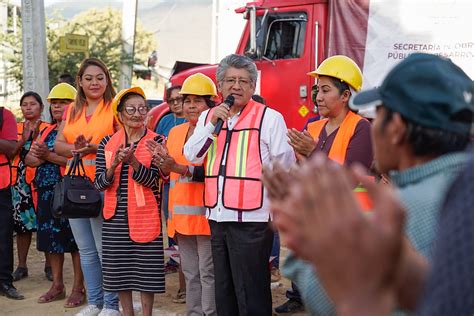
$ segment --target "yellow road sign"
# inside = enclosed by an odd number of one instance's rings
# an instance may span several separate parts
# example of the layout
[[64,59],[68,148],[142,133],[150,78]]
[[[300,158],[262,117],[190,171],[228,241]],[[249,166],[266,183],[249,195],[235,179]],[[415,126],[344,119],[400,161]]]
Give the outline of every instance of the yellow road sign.
[[298,109],[298,113],[303,117],[304,117],[311,111],[304,105],[300,105],[302,106]]
[[60,51],[68,53],[73,52],[88,52],[88,36],[84,35],[72,34],[66,34],[65,36],[61,36],[60,39]]

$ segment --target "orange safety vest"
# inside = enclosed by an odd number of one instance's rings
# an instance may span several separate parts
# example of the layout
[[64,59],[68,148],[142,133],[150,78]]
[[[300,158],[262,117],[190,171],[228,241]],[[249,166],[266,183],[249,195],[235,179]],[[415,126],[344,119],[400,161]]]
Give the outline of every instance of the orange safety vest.
[[[0,154],[0,189],[3,189],[8,188],[11,183],[11,169],[10,162],[6,154]],[[4,109],[3,107],[0,107],[0,129],[2,129]]]
[[[20,150],[13,160],[12,164],[11,175],[12,173],[11,182],[12,185],[16,183],[17,181],[18,167],[20,160],[20,154],[21,150]],[[36,171],[36,168],[34,167],[30,167],[26,169],[26,179],[33,179]],[[19,141],[22,137],[24,126],[24,122],[20,122],[22,123],[17,123],[18,137]],[[50,126],[50,124],[45,122],[41,122],[39,129],[42,130]],[[32,183],[30,182],[32,181],[28,182],[26,183]]]
[[[56,129],[57,125],[58,124],[54,124],[49,126],[42,130],[40,135],[39,142],[44,142],[44,141],[51,132]],[[26,183],[31,184],[36,176],[36,174],[37,168],[27,166],[26,175]],[[65,166],[60,166],[60,171],[62,177],[65,173]],[[29,171],[33,168],[33,172]],[[34,140],[33,143],[35,142]]]
[[11,172],[10,162],[8,158],[5,154],[0,154],[0,175],[1,173],[0,180],[0,189],[4,189],[10,186],[11,180],[12,177]]
[[[356,114],[351,111],[349,111],[339,128],[333,143],[330,149],[328,157],[332,160],[342,165],[344,164],[348,146],[352,137],[353,136],[357,125],[359,121],[365,119],[361,116]],[[359,185],[353,190],[363,210],[368,211],[372,209],[373,204],[365,188]],[[315,121],[308,124],[307,129],[308,131],[315,140],[319,138],[321,132],[327,123],[327,119],[320,119],[322,120]]]
[[[260,103],[250,100],[241,113],[233,130],[229,131],[225,122],[219,135],[215,138],[208,151],[205,160],[205,206],[211,208],[217,206],[218,194],[218,179],[221,175],[224,179],[222,197],[223,206],[228,209],[240,211],[253,211],[261,208],[263,203],[263,185],[260,179],[262,172],[262,162],[260,148],[260,131],[264,115],[267,107]],[[206,123],[211,120],[215,107],[207,113]],[[225,166],[221,167],[224,155],[226,157]]]
[[[68,144],[73,144],[77,137],[82,134],[87,139],[92,136],[91,143],[98,145],[102,139],[106,136],[114,134],[114,117],[111,105],[109,104],[105,104],[103,100],[97,106],[88,123],[87,121],[85,108],[76,120],[72,122],[69,121],[71,110],[74,106],[74,102],[69,106],[66,113],[66,122],[63,130],[63,134]],[[81,158],[85,168],[86,175],[93,181],[95,177],[95,164],[96,154],[89,154]],[[72,159],[69,159],[66,169],[67,171],[71,163]]]
[[[158,204],[151,188],[143,186],[132,179],[133,169],[130,165],[128,173],[128,194],[127,209],[130,239],[138,243],[146,243],[154,240],[161,234],[161,223]],[[118,202],[117,197],[117,191],[120,185],[120,174],[123,164],[119,164],[114,173],[114,181],[111,186],[106,189],[104,195],[104,200],[103,215],[106,220],[110,219],[114,216]],[[124,144],[126,137],[124,129],[121,129],[110,138],[104,149],[106,161],[106,168],[110,168],[120,144]],[[148,129],[146,133],[138,143],[135,152],[135,156],[140,163],[149,169],[152,161],[152,155],[147,149],[145,144],[146,140],[155,138],[157,134]]]
[[[168,235],[173,238],[176,232],[185,235],[210,235],[210,229],[208,221],[205,215],[206,210],[203,199],[204,193],[204,182],[193,182],[190,178],[181,175],[177,173],[171,172],[170,177],[169,204],[169,216],[167,224]],[[190,123],[188,122],[172,128],[170,131],[167,142],[167,146],[169,153],[175,160],[177,164],[189,166],[197,166],[188,162],[184,156],[183,150]]]

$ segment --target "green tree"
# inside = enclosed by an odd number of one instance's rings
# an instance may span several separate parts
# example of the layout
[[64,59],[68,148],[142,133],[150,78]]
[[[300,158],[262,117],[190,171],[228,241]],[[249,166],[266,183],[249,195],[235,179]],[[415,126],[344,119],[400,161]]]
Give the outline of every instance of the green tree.
[[[49,78],[51,87],[55,85],[60,74],[67,72],[75,76],[81,62],[85,57],[85,53],[60,53],[60,37],[70,33],[89,36],[89,56],[101,59],[109,68],[114,85],[117,86],[120,75],[120,68],[122,61],[131,64],[133,58],[122,53],[123,42],[121,38],[121,11],[108,8],[101,10],[92,9],[77,15],[71,21],[66,21],[55,13],[52,18],[47,19],[46,23]],[[23,78],[21,44],[21,33],[15,36],[11,34],[1,37],[0,40],[13,49],[6,55],[12,64],[7,73],[19,84],[23,86]],[[153,34],[145,30],[139,21],[137,21],[135,41],[135,51],[133,63],[138,64],[145,64],[148,56],[156,47]]]

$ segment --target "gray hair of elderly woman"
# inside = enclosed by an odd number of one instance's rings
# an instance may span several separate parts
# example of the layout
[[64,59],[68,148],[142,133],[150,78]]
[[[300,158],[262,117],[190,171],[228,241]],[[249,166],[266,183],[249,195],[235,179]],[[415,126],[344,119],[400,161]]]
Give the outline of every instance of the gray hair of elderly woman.
[[222,82],[224,80],[225,72],[230,68],[243,69],[247,70],[250,76],[251,83],[256,83],[258,75],[258,71],[256,66],[254,62],[249,58],[243,55],[231,54],[222,59],[218,66],[216,74],[217,80],[218,82]]

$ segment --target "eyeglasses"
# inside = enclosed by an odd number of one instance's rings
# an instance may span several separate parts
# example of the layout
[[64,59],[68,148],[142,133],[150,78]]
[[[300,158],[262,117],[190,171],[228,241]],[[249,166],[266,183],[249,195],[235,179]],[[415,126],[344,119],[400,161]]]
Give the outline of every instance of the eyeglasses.
[[132,106],[125,106],[124,108],[125,112],[129,115],[134,115],[138,110],[138,113],[142,115],[146,115],[148,112],[148,107],[146,106],[141,106],[137,108]]
[[224,78],[223,83],[228,86],[231,87],[238,83],[238,85],[242,88],[249,88],[252,82],[250,79],[242,78]]
[[176,97],[178,98],[170,99],[167,100],[168,104],[181,104],[183,102],[183,98],[181,97]]

